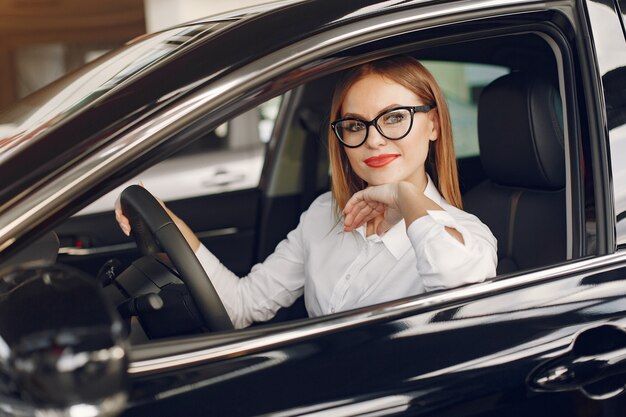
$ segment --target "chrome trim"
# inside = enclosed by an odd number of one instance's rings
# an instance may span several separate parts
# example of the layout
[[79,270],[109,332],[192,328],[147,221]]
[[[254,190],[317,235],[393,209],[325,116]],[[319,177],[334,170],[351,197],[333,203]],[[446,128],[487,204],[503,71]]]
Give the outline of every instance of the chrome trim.
[[[126,243],[104,246],[87,248],[67,247],[61,247],[58,252],[60,254],[72,256],[85,256],[96,255],[106,253],[125,251],[135,249],[137,245],[133,242]],[[228,228],[218,229],[199,232],[195,235],[200,239],[231,235],[238,233],[239,229],[235,227]]]
[[278,345],[367,324],[371,322],[391,320],[398,316],[410,313],[415,310],[441,304],[459,302],[467,298],[483,296],[494,292],[511,290],[577,272],[612,266],[621,263],[626,263],[626,250],[617,253],[596,258],[586,259],[547,269],[509,278],[485,282],[467,287],[450,290],[412,301],[389,303],[348,317],[330,318],[322,323],[304,324],[298,329],[276,333],[250,340],[245,340],[210,348],[148,360],[132,361],[132,351],[129,373],[138,375],[193,365],[207,361],[216,360],[248,354],[274,347]]
[[305,415],[309,417],[334,417],[369,416],[375,416],[398,415],[406,412],[411,406],[411,402],[415,399],[412,395],[404,394],[393,394],[360,401],[354,399],[348,400],[337,400],[329,402],[293,408],[285,411],[272,414],[272,417],[277,417],[300,416]]
[[79,403],[70,405],[65,408],[54,408],[50,405],[43,405],[35,406],[25,401],[12,398],[5,397],[4,394],[0,395],[0,415],[4,416],[23,417],[85,417],[114,416],[120,414],[126,407],[128,401],[128,397],[126,393],[117,393],[93,403]]
[[136,248],[136,243],[130,242],[126,243],[105,246],[93,247],[89,248],[67,247],[61,247],[58,252],[60,254],[72,256],[85,256],[96,255],[100,254],[107,253],[117,252],[130,250]]
[[480,17],[487,17],[502,14],[507,7],[506,13],[516,13],[515,6],[520,6],[522,11],[545,10],[546,1],[512,0],[479,0],[462,2],[454,6],[447,4],[425,5],[420,14],[413,10],[404,10],[352,23],[340,28],[334,28],[288,46],[231,73],[214,82],[205,90],[197,93],[184,102],[164,111],[140,126],[128,132],[119,131],[112,134],[122,136],[93,155],[88,156],[79,163],[50,182],[37,189],[25,190],[0,218],[0,249],[12,245],[11,239],[21,236],[30,226],[42,223],[54,212],[64,208],[77,198],[88,192],[99,179],[114,175],[126,164],[158,145],[166,138],[199,117],[271,80],[275,76],[336,51],[383,37],[459,20],[459,15],[465,14],[464,19],[471,19],[476,11],[486,10]]
[[[565,164],[565,170],[566,184],[565,188],[566,208],[566,259],[570,260],[574,258],[573,238],[574,228],[573,210],[574,206],[574,193],[578,191],[572,188],[572,166],[570,140],[564,140]],[[566,95],[569,90],[566,86],[565,64],[560,47],[557,44],[548,34],[541,33],[536,34],[545,41],[551,48],[557,63],[558,85],[562,106],[563,128],[564,138],[570,138],[570,126],[572,123],[568,116],[572,110],[568,108],[568,101]]]

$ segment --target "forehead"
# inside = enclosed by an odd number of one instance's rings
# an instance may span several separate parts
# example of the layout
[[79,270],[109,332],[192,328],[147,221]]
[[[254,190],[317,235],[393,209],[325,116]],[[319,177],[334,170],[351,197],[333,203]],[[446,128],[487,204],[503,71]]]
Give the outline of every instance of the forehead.
[[359,79],[350,86],[342,103],[342,114],[347,113],[370,117],[376,116],[381,110],[393,105],[417,105],[422,104],[416,94],[402,85],[385,76],[378,74],[367,74]]

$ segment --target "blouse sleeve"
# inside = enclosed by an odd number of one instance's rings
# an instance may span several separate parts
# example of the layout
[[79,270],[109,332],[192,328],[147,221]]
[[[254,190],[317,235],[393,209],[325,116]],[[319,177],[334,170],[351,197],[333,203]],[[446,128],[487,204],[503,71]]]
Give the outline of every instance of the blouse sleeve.
[[272,318],[280,308],[290,306],[303,292],[305,276],[304,271],[304,254],[302,242],[302,225],[306,212],[301,217],[299,226],[289,233],[286,238],[276,247],[274,252],[262,263],[255,265],[247,276],[240,278],[228,269],[202,244],[195,253],[219,295],[231,320],[236,328],[248,327],[251,323],[266,321]]
[[[487,226],[471,214],[461,212],[462,216],[454,217],[448,212],[441,210],[428,211],[428,215],[415,220],[407,229],[407,233],[415,251],[418,271],[423,280],[425,290],[430,291],[447,288],[452,288],[460,285],[479,282],[496,275],[497,255],[497,241]],[[462,236],[464,243],[459,242],[445,230],[445,226],[456,229]]]

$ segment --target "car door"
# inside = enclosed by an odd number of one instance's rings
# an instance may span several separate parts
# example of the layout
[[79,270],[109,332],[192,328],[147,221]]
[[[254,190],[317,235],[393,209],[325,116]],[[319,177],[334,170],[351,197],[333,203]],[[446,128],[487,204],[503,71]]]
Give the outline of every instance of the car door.
[[[378,16],[354,26],[344,25],[345,37],[351,28],[398,24],[412,18],[421,25],[434,15],[448,26],[420,33],[416,42],[432,35],[441,39],[470,40],[479,26],[484,38],[506,25],[506,31],[534,30],[555,49],[570,141],[568,185],[568,255],[562,262],[504,276],[481,284],[425,295],[310,320],[266,326],[234,333],[157,342],[133,347],[130,370],[133,381],[129,408],[124,415],[374,415],[571,416],[620,415],[624,408],[623,352],[626,345],[626,254],[617,244],[624,238],[619,230],[616,237],[613,195],[621,202],[624,183],[610,181],[608,150],[605,146],[603,95],[611,94],[597,89],[605,64],[604,44],[589,36],[599,24],[621,35],[603,39],[619,51],[620,66],[625,64],[620,22],[612,6],[600,3],[550,2],[539,5],[514,1],[498,8],[485,1],[449,5],[438,3]],[[397,44],[372,40],[371,45],[408,50],[400,36]],[[611,153],[615,179],[621,179],[621,157]],[[619,122],[611,130],[611,141],[618,139]],[[586,172],[573,172],[584,162]],[[361,43],[359,53],[369,49]]]

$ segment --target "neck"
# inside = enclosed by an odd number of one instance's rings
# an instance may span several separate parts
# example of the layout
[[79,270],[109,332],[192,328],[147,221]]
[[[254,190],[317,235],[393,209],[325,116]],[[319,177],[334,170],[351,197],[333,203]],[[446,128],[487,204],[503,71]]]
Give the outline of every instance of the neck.
[[425,191],[426,188],[428,183],[428,178],[425,170],[423,170],[416,178],[410,181],[413,184],[420,190]]

